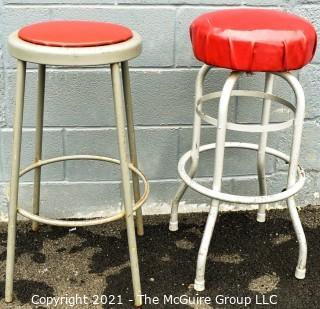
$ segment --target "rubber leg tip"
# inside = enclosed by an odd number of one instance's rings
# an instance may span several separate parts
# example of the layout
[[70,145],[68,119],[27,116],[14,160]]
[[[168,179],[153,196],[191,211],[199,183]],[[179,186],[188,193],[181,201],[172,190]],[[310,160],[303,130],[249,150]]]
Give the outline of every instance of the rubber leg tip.
[[169,230],[173,232],[176,231],[178,231],[178,221],[172,222],[170,220],[169,226]]
[[295,275],[296,278],[299,279],[303,279],[305,278],[306,270],[307,269],[300,269],[296,268]]
[[144,231],[138,231],[137,229],[137,236],[141,237],[144,236]]
[[32,226],[32,231],[34,232],[38,232],[40,227],[39,224],[40,223],[33,223]]
[[204,280],[202,281],[195,280],[194,285],[194,289],[199,292],[204,291],[205,289],[205,282]]
[[257,216],[257,222],[264,223],[266,220],[266,214],[264,213],[258,213]]
[[13,297],[5,297],[5,303],[12,303],[13,301]]

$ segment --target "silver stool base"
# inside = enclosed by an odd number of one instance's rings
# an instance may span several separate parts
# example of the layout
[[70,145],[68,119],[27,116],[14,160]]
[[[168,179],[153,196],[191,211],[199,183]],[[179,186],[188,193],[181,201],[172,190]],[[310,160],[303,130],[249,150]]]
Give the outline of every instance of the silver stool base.
[[[196,80],[195,95],[195,114],[194,119],[192,149],[181,157],[178,167],[179,173],[184,182],[180,186],[173,200],[169,227],[170,231],[178,231],[178,205],[188,186],[194,190],[211,198],[212,200],[198,255],[197,268],[194,289],[202,292],[205,288],[205,268],[208,251],[219,210],[219,201],[244,204],[259,204],[259,208],[256,221],[265,222],[265,210],[267,204],[287,199],[287,204],[299,244],[299,256],[295,276],[299,279],[304,279],[306,270],[307,248],[306,239],[295,204],[294,196],[303,186],[305,179],[304,171],[298,164],[304,116],[305,104],[304,92],[298,80],[290,73],[266,73],[265,92],[256,91],[232,90],[243,72],[231,72],[225,83],[222,91],[203,95],[203,84],[210,67],[204,64],[199,72]],[[257,151],[257,169],[259,184],[260,196],[240,196],[228,194],[221,192],[224,157],[224,151],[226,147],[251,149]],[[257,125],[229,123],[227,120],[228,108],[231,96],[244,96],[264,98],[261,124]],[[265,161],[267,153],[274,155],[289,163],[287,189],[283,192],[271,195],[267,194],[265,171]],[[212,190],[197,183],[193,178],[197,170],[199,162],[199,152],[215,149],[215,169],[213,173],[213,181]],[[283,130],[294,125],[291,154],[288,156],[274,149],[267,147],[268,132]],[[276,96],[272,95],[273,81],[274,74],[286,80],[293,90],[296,97],[296,105]],[[225,142],[227,129],[245,132],[260,132],[260,140],[258,145],[246,143],[230,142]],[[272,100],[284,105],[294,113],[293,119],[280,123],[269,123],[271,104]],[[201,120],[217,127],[216,143],[200,146]],[[202,112],[202,105],[208,101],[220,97],[218,119],[214,119]],[[191,158],[191,164],[187,173],[185,170],[185,164]]]
[[[32,229],[36,231],[39,227],[39,222],[59,226],[83,226],[106,223],[124,217],[126,221],[128,243],[134,295],[134,304],[138,307],[142,305],[140,277],[139,270],[135,228],[134,213],[136,214],[137,226],[137,235],[143,235],[143,223],[141,206],[145,201],[149,193],[149,186],[145,177],[137,168],[137,159],[132,109],[132,103],[128,65],[127,61],[110,63],[118,140],[118,144],[120,156],[120,160],[100,156],[80,155],[59,157],[46,160],[42,160],[42,144],[45,78],[45,64],[39,64],[38,75],[38,100],[36,124],[35,162],[20,172],[21,143],[23,118],[26,66],[26,62],[18,59],[17,72],[16,98],[14,128],[13,133],[12,169],[10,187],[7,256],[6,273],[5,302],[13,302],[13,286],[17,213],[33,220]],[[63,160],[97,160],[119,164],[121,169],[122,189],[122,195],[124,210],[112,217],[81,221],[68,221],[51,219],[39,216],[41,166]],[[18,207],[19,177],[34,169],[35,170],[34,179],[33,208],[33,214]],[[143,180],[145,187],[145,192],[140,196],[139,178]],[[132,179],[134,196],[132,197],[130,178],[130,170],[132,174]],[[128,134],[128,144],[126,134],[126,125]]]

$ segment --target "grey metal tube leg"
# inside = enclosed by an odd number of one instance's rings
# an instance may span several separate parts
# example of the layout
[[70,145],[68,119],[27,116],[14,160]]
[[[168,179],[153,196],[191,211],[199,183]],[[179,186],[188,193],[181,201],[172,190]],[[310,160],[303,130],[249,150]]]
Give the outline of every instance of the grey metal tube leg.
[[[46,66],[42,64],[38,64],[38,98],[36,122],[35,145],[35,163],[42,159],[42,148],[43,126],[44,99],[45,91],[45,78]],[[40,201],[40,193],[41,171],[41,166],[34,169],[34,180],[33,203],[33,214],[39,215]],[[39,228],[39,223],[33,220],[32,225],[32,230],[36,232]]]
[[[268,132],[262,132],[260,136],[259,148],[257,154],[257,171],[259,183],[259,187],[260,195],[267,195],[267,191],[265,171],[266,159],[266,148],[267,144]],[[263,105],[262,117],[261,122],[262,125],[266,125],[270,122],[271,100],[269,99],[265,99]],[[266,73],[265,82],[265,88],[264,92],[267,93],[272,94],[273,87],[274,75],[270,73]],[[266,204],[260,204],[257,215],[257,222],[265,222],[266,216]]]
[[[281,76],[285,78],[289,83],[293,89],[295,93],[296,97],[296,109],[294,125],[293,139],[291,151],[290,160],[288,179],[288,189],[295,184],[301,143],[303,126],[304,121],[305,103],[305,99],[303,90],[299,82],[292,74],[288,73],[282,73]],[[287,203],[295,232],[298,240],[299,246],[299,254],[298,261],[295,273],[296,279],[304,279],[306,271],[307,251],[307,243],[306,239],[296,206],[294,196],[292,196],[288,199]]]
[[11,173],[10,190],[9,213],[8,228],[7,251],[6,274],[5,297],[5,302],[12,302],[13,298],[13,279],[14,271],[15,253],[16,231],[17,212],[18,202],[19,178],[20,167],[21,147],[24,100],[25,86],[26,68],[26,62],[18,60],[17,65],[16,100],[13,136],[12,161]]
[[[210,66],[204,64],[198,73],[195,85],[195,107],[194,112],[193,135],[192,146],[191,165],[188,174],[191,178],[193,178],[197,170],[199,159],[200,136],[201,128],[201,119],[196,110],[196,106],[197,102],[203,94],[203,85],[204,79],[206,75],[210,70]],[[171,210],[171,214],[169,226],[170,231],[178,231],[178,209],[180,201],[186,191],[188,187],[186,183],[182,182],[178,189],[174,198],[172,202]]]
[[[219,104],[219,112],[217,128],[216,141],[215,167],[213,181],[213,190],[220,191],[221,189],[223,170],[225,142],[227,125],[227,121],[228,109],[231,93],[241,73],[239,72],[232,72],[225,83],[222,92]],[[210,209],[201,243],[198,255],[195,281],[194,286],[195,290],[202,291],[205,289],[205,280],[204,280],[207,255],[219,209],[219,200],[213,200]]]
[[[123,84],[125,104],[127,124],[128,137],[130,157],[131,163],[138,169],[138,163],[136,145],[136,141],[134,128],[132,100],[130,79],[128,61],[126,61],[121,63],[121,68]],[[136,212],[136,222],[137,234],[142,237],[144,233],[143,221],[142,208],[140,207]],[[139,201],[140,197],[139,177],[132,171],[132,175],[134,198],[135,202]]]
[[134,297],[135,306],[142,306],[141,287],[139,269],[136,240],[134,218],[132,202],[133,203],[131,192],[129,164],[127,153],[127,149],[125,125],[125,118],[124,103],[122,97],[120,66],[117,62],[113,64],[111,64],[111,71],[116,118],[118,137],[118,141],[120,157],[120,161],[122,180],[122,189],[123,199],[126,215],[125,214],[127,229],[127,234],[131,267]]

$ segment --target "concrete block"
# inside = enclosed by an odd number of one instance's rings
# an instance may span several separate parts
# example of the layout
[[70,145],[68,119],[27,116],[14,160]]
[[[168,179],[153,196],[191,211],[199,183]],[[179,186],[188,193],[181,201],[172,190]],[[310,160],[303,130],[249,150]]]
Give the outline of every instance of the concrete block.
[[176,38],[175,42],[176,65],[181,67],[188,66],[186,67],[195,66],[201,66],[201,63],[195,59],[193,55],[191,41],[190,43],[189,28],[192,21],[197,17],[204,13],[212,11],[217,10],[217,8],[211,7],[182,7],[177,9],[177,13],[176,17],[177,21],[176,24]]
[[[156,5],[158,4],[181,5],[185,4],[196,5],[207,5],[213,4],[212,1],[208,0],[118,0],[119,5],[120,4],[152,4]],[[239,5],[239,1],[235,0],[218,0],[214,2],[214,5]]]
[[300,157],[300,162],[304,169],[309,170],[314,170],[316,171],[320,169],[319,152],[320,154],[320,138],[319,134],[320,128],[320,123],[317,121],[309,121],[305,123],[303,132],[302,147]]
[[[247,196],[256,196],[260,195],[259,190],[259,184],[257,176],[251,176],[249,177],[245,176],[240,177],[234,177],[232,180],[232,186],[233,194]],[[278,172],[278,173],[269,174],[266,178],[267,187],[267,191],[270,195],[274,194],[279,193],[286,188],[286,181],[287,177],[285,173]]]
[[[261,119],[262,107],[263,99],[246,97],[238,97],[238,103],[237,114],[236,118],[238,123],[260,123]],[[240,77],[239,84],[239,89],[243,90],[247,90],[264,91],[265,74],[259,73],[251,75],[244,75]],[[295,104],[293,91],[292,91],[290,86],[280,77],[276,76],[274,80],[274,95],[278,96],[287,100]],[[272,102],[272,106],[270,122],[282,122],[290,119],[292,116],[289,109],[282,105],[276,102]]]
[[[20,4],[24,5],[29,4],[58,4],[65,5],[72,4],[70,5],[79,4],[83,5],[90,4],[95,4],[108,5],[112,4],[119,5],[123,4],[128,5],[157,5],[161,4],[174,5],[181,5],[185,4],[194,5],[211,5],[213,1],[207,0],[104,0],[52,0],[41,0],[37,1],[33,0],[3,0],[3,3],[6,4],[18,5]],[[253,6],[251,5],[268,6],[272,5],[279,6],[285,4],[289,0],[268,0],[264,1],[258,0],[242,0],[241,3],[237,0],[219,0],[214,2],[214,5],[244,5]],[[305,3],[310,3],[316,0],[299,0]]]
[[[320,194],[319,189],[320,185],[319,180],[319,172],[308,171],[306,174],[306,181],[304,186],[295,196],[296,204],[298,207],[302,207],[307,206],[311,204],[314,205],[318,205],[320,200]],[[287,187],[287,173],[279,172],[281,173],[277,173],[267,180],[268,188],[269,192],[272,194],[280,192]],[[283,201],[281,204],[286,205],[286,201]]]
[[[135,116],[135,123],[138,125],[169,125],[192,124],[194,115],[194,109],[195,81],[198,70],[176,70],[172,69],[153,72],[146,71],[144,72],[133,72],[132,77]],[[224,71],[213,70],[208,75],[205,85],[204,93],[215,91],[220,91],[227,75]],[[209,110],[211,114],[217,114],[217,99],[213,104],[209,102],[204,107],[205,111]],[[230,119],[234,119],[234,105],[231,104],[230,111]]]
[[[320,165],[319,158],[320,144],[319,129],[319,125],[318,121],[307,121],[304,125],[300,155],[300,163],[303,168],[308,171],[308,170],[315,171],[319,170]],[[292,134],[283,134],[279,139],[279,148],[282,152],[285,148],[285,153],[290,154],[291,145],[292,141]],[[288,165],[283,163],[283,161],[277,161],[277,170],[283,170],[287,171]]]
[[[313,5],[296,5],[292,10],[292,12],[300,16],[305,18],[313,24],[317,30],[317,32],[319,32],[320,26],[320,7],[318,1],[313,1],[317,4]],[[314,57],[313,62],[319,62],[320,60],[319,45],[319,41],[318,43],[316,53]]]
[[[48,129],[44,131],[43,142],[43,159],[50,158],[63,155],[62,129]],[[7,181],[10,179],[11,171],[11,163],[12,133],[12,129],[5,129],[5,128],[0,131],[1,141],[0,149],[1,155],[1,164],[2,168],[1,175],[1,181]],[[34,159],[34,129],[25,129],[23,132],[21,162],[21,168],[22,168],[32,163]],[[42,168],[42,180],[46,181],[51,180],[49,181],[63,180],[64,178],[63,163],[55,163]],[[33,181],[33,172],[30,172],[21,178],[21,181]]]
[[0,221],[2,222],[6,220],[7,220],[8,214],[8,206],[7,189],[6,191],[7,186],[5,184],[1,183],[0,186]]
[[[110,78],[110,74],[102,71],[97,73],[95,72],[87,72],[86,70],[74,71],[55,70],[53,71],[48,70],[46,77],[45,110],[44,126],[94,126],[113,125],[113,104]],[[35,118],[37,91],[37,72],[33,70],[27,72],[26,86],[25,109],[25,115],[24,120],[26,126],[33,127],[35,122]],[[15,71],[9,71],[7,84],[10,86],[7,88],[9,101],[11,105],[9,109],[8,122],[11,127],[13,120],[12,103],[14,103],[15,93]]]
[[[65,148],[67,154],[85,154],[105,156],[119,159],[117,140],[117,133],[115,129],[66,129],[65,136]],[[86,161],[88,160],[75,161],[71,160],[66,162],[66,180],[73,181],[84,181],[107,180],[119,180],[121,175],[119,165],[109,163],[100,161]]]
[[178,137],[179,134],[178,129],[172,128],[156,128],[152,129],[145,128],[136,131],[137,145],[139,160],[139,166],[149,179],[162,179],[175,178],[177,169]]
[[[160,203],[171,204],[172,201],[179,187],[183,180],[177,179],[178,180],[152,181],[150,183],[150,197],[148,198],[147,205],[155,205]],[[191,204],[195,204],[210,203],[210,198],[207,197],[195,191],[190,188],[188,188],[186,192],[181,201],[183,203]],[[224,178],[222,188],[223,192],[232,192],[232,178]],[[212,180],[207,178],[196,178],[195,180],[200,184],[209,188],[213,187],[212,186]]]
[[[136,130],[137,147],[138,151],[139,167],[146,175],[150,179],[175,178],[177,166],[178,129],[162,128],[147,128],[149,127]],[[66,131],[66,139],[65,144],[67,153],[93,154],[104,155],[119,158],[118,151],[118,146],[116,136],[116,132],[114,129],[90,130],[70,130]],[[118,167],[109,167],[107,163],[96,163],[81,161],[76,161],[72,162],[67,162],[66,176],[68,180],[112,180],[119,179],[120,176]]]
[[[254,177],[236,177],[232,179],[232,184],[233,194],[247,196],[259,196],[259,186],[258,179],[255,175]],[[267,189],[268,195],[271,195],[279,193],[286,189],[287,185],[287,174],[282,172],[277,172],[266,177]],[[279,202],[270,204],[269,206],[275,206],[275,204],[286,206],[286,201],[281,201]],[[305,206],[306,199],[304,203],[301,199],[297,200],[300,206]]]
[[302,190],[298,193],[296,197],[297,205],[301,207],[303,206],[314,205],[319,205],[320,201],[320,177],[319,172],[313,171],[308,171],[306,174],[306,181],[304,186]]
[[259,195],[259,188],[258,179],[256,176],[246,177],[248,176],[245,176],[241,177],[236,177],[232,178],[232,194],[246,196],[254,196]]
[[[319,202],[319,186],[318,175],[313,173],[307,173],[306,183],[303,189],[295,195],[296,205],[300,207],[306,206],[310,204],[317,205]],[[237,177],[232,179],[233,186],[232,186],[234,194],[250,196],[251,195],[259,195],[258,179],[255,177]],[[279,193],[287,187],[287,173],[280,172],[268,176],[266,180],[267,182],[267,186],[268,194],[272,195],[273,194]],[[286,207],[286,201],[284,200],[276,203],[277,204]],[[274,207],[275,203],[273,203],[268,206]]]
[[272,6],[279,9],[288,7],[287,6],[289,2],[290,4],[290,0],[269,0],[265,1],[259,0],[244,0],[240,3],[244,6],[255,6],[259,7],[264,6]]
[[[113,100],[109,73],[102,70],[80,70],[48,70],[47,75],[45,102],[45,126],[100,126],[115,126]],[[198,70],[177,70],[173,69],[167,70],[137,70],[133,69],[131,75],[135,122],[136,125],[169,125],[192,124],[193,120],[195,81]],[[35,112],[37,96],[37,73],[32,70],[27,73],[24,123],[27,127],[33,127],[35,122]],[[205,84],[205,93],[221,90],[228,72],[213,69],[209,74]],[[8,111],[8,124],[12,127],[13,119],[13,104],[15,100],[15,71],[9,71],[7,79],[8,88],[6,88],[9,106]],[[204,108],[210,111],[210,114],[217,115],[217,99],[214,104],[208,103]],[[230,119],[234,119],[234,104],[230,105]]]
[[[3,47],[1,43],[0,44],[0,49],[1,47],[0,52],[0,68],[3,68],[4,67],[3,54],[3,50],[2,52]],[[0,40],[3,40],[1,36],[0,35]]]
[[[75,71],[54,70],[53,71],[48,70],[46,77],[46,83],[44,125],[47,126],[105,126],[114,124],[113,103],[110,78],[110,74],[103,71],[97,72],[89,72],[85,70]],[[37,97],[37,72],[32,70],[27,73],[25,103],[25,113],[24,122],[26,126],[34,128]],[[8,86],[6,90],[8,92],[7,96],[9,105],[8,111],[8,124],[12,127],[13,119],[13,104],[15,100],[15,71],[9,71],[7,81]]]
[[84,5],[89,4],[113,4],[117,1],[115,0],[35,0],[3,0],[4,4],[20,5],[36,4],[34,5],[49,4],[59,4],[64,5],[64,4],[68,5],[80,4]]
[[[0,127],[2,127],[6,125],[6,115],[5,94],[5,82],[4,73],[2,69],[0,69]],[[1,54],[0,56],[1,58]]]
[[[17,6],[19,7],[11,6],[4,6],[3,9],[2,34],[4,42],[3,43],[6,47],[6,39],[11,32],[15,31],[25,25],[31,24],[33,23],[50,19],[50,8],[45,6],[44,7],[32,6]],[[5,48],[3,58],[4,56],[4,62],[6,67],[16,67],[15,59],[9,55],[7,48]]]
[[320,91],[319,93],[320,85],[319,77],[320,71],[320,65],[308,65],[300,71],[299,78],[300,76],[300,81],[305,93],[306,103],[306,113],[305,118],[315,118],[320,115],[319,102],[318,97],[319,99]]
[[[44,183],[41,188],[41,196],[40,215],[52,218],[95,218],[105,216],[110,216],[115,214],[120,210],[121,204],[119,183],[89,183],[85,182],[81,183],[59,182],[55,183]],[[21,186],[19,203],[20,207],[30,211],[32,208],[32,186],[28,184],[22,184]]]
[[296,5],[303,4],[318,4],[318,1],[316,0],[296,0],[294,1]]
[[[229,148],[225,150],[224,176],[231,176],[256,175],[256,152],[254,151],[243,149],[233,149]],[[197,177],[212,177],[214,169],[214,151],[208,151],[201,154],[199,164]],[[187,151],[191,149],[192,141],[192,129],[188,128],[180,128],[179,143],[179,157]],[[245,139],[243,138],[244,134],[241,135],[232,131],[228,131],[226,141],[236,141],[256,143],[258,138],[251,135],[247,135]],[[215,138],[216,130],[211,128],[202,128],[201,145],[207,144],[215,142]],[[267,156],[266,170],[268,174],[273,172],[274,158]]]

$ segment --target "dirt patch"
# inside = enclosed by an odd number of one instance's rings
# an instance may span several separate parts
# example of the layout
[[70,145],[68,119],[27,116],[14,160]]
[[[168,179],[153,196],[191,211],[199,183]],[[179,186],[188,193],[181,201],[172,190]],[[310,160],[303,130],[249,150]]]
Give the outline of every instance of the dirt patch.
[[276,238],[275,238],[271,241],[276,245],[280,245],[286,242],[291,240],[293,237],[292,235],[284,234],[280,234],[280,236],[277,232],[276,234]]
[[[309,252],[306,279],[302,280],[295,279],[294,275],[298,254],[298,245],[287,210],[268,211],[266,223],[256,223],[256,212],[236,212],[220,214],[213,235],[206,267],[206,290],[198,294],[191,288],[194,281],[197,255],[207,215],[205,213],[184,215],[180,215],[179,232],[168,232],[168,216],[159,216],[145,217],[145,235],[138,238],[138,246],[142,291],[149,296],[163,298],[164,294],[180,297],[181,295],[196,296],[209,296],[214,300],[218,295],[254,298],[262,293],[267,297],[272,294],[277,294],[278,306],[267,307],[284,309],[319,308],[320,298],[319,288],[320,284],[320,230],[317,223],[320,219],[320,208],[313,207],[300,211],[308,243]],[[20,308],[24,309],[49,307],[32,305],[32,296],[55,297],[67,295],[121,295],[124,305],[112,306],[101,305],[91,306],[76,305],[72,308],[125,308],[132,309],[132,293],[131,276],[125,226],[122,221],[94,227],[71,229],[46,226],[42,226],[38,233],[30,232],[30,223],[19,222],[17,234],[16,261],[14,288],[15,302],[8,306],[3,303],[6,248],[6,224],[0,224],[0,308]],[[221,305],[214,304],[206,305],[163,305],[161,300],[159,305],[146,305],[142,308],[215,308],[242,308],[231,304]],[[253,304],[249,308],[262,308]],[[49,308],[70,308],[66,306],[54,307]]]
[[211,255],[208,256],[208,260],[215,262],[233,264],[238,264],[244,261],[245,259],[238,254],[224,254],[219,256]]
[[179,240],[175,242],[176,246],[181,249],[184,249],[189,250],[194,249],[195,246],[194,245],[191,241],[184,239],[180,240]]
[[248,287],[250,291],[257,292],[262,294],[266,294],[275,290],[280,280],[280,278],[274,273],[272,274],[268,274],[264,275],[252,280],[249,284],[249,287]]

